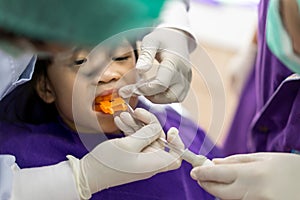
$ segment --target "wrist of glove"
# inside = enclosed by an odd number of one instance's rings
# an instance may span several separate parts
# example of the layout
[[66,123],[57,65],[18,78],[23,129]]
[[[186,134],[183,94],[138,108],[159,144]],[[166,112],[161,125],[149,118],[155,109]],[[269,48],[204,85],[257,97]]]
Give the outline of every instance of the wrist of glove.
[[[142,110],[139,114],[143,115],[141,119],[145,126],[126,137],[122,138],[109,140],[98,145],[95,149],[80,160],[71,156],[68,157],[72,167],[79,192],[82,199],[89,199],[93,193],[100,191],[107,188],[139,180],[146,179],[158,173],[178,168],[180,165],[181,161],[178,157],[178,155],[172,152],[167,152],[163,149],[156,146],[156,139],[162,135],[162,130],[160,125],[157,120],[153,120],[154,116],[152,115],[144,115],[146,111]],[[173,142],[178,141],[178,137],[169,137],[172,138],[176,138]]]
[[54,165],[49,166],[32,168],[20,169],[16,164],[12,166],[13,178],[13,184],[11,196],[10,200],[47,200],[60,199],[71,200],[80,199],[76,186],[72,170],[70,166],[68,160]]
[[[163,103],[180,102],[184,100],[189,90],[192,74],[191,65],[189,61],[188,38],[186,34],[179,30],[166,28],[158,28],[143,38],[141,48],[141,52],[136,67],[141,79],[135,84],[126,86],[120,89],[119,93],[122,97],[127,98],[134,94],[137,95],[144,95],[151,101],[155,103]],[[153,77],[144,76],[145,73],[157,67],[157,74]],[[153,61],[157,58],[158,64]]]
[[159,20],[160,24],[156,27],[161,28],[170,28],[179,30],[186,34],[189,37],[187,41],[188,43],[188,48],[190,53],[194,51],[198,43],[196,35],[192,29],[190,25],[190,23],[188,13],[189,7],[190,5],[189,0],[168,0],[164,5],[164,6],[159,17]]
[[191,174],[194,179],[198,181],[201,186],[210,193],[221,199],[241,199],[245,200],[256,199],[298,199],[300,195],[299,185],[300,175],[299,169],[300,163],[300,156],[295,154],[283,153],[257,153],[255,154],[236,155],[221,159],[214,159],[215,166],[196,167],[192,170]]

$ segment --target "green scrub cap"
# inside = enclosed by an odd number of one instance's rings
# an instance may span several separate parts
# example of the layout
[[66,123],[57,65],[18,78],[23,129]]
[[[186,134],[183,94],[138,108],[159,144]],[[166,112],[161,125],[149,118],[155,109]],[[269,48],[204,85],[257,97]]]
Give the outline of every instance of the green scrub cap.
[[36,39],[63,43],[89,45],[95,45],[116,34],[133,28],[148,27],[153,25],[153,23],[158,16],[161,8],[165,0],[75,0],[0,0],[0,29],[32,38]]

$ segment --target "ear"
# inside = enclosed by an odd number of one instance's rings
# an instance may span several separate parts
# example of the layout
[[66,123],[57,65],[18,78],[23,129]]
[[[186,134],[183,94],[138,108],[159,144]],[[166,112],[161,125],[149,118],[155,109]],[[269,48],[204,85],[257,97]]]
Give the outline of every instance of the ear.
[[44,76],[40,76],[37,80],[36,85],[36,90],[39,96],[45,103],[49,103],[49,104],[54,102],[55,100],[56,99],[54,90],[52,85],[48,77]]

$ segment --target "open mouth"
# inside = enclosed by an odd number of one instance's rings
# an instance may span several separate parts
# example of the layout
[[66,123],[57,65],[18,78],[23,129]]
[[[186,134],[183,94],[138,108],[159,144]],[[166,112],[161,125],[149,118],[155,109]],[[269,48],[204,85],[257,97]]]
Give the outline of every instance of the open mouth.
[[124,100],[120,97],[114,94],[114,96],[111,92],[110,94],[97,96],[94,101],[94,110],[97,112],[101,112],[105,114],[109,114],[112,115],[116,113],[117,112],[125,111],[127,110],[127,106]]

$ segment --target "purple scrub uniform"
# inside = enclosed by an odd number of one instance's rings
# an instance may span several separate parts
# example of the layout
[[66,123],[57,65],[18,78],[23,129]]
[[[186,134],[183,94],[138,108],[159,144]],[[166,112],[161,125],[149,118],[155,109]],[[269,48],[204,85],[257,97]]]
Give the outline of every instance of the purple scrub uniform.
[[224,154],[229,155],[238,153],[257,152],[300,152],[300,138],[298,135],[300,131],[300,77],[292,72],[280,61],[276,57],[270,50],[267,45],[266,38],[266,19],[269,0],[261,0],[259,8],[258,43],[258,52],[256,60],[254,72],[250,77],[244,89],[230,130],[224,144]]
[[[16,123],[12,124],[4,123],[0,123],[0,154],[10,154],[15,156],[20,167],[36,167],[54,164],[66,160],[66,155],[70,154],[78,158],[82,158],[89,151],[86,149],[96,145],[107,139],[106,137],[113,138],[122,137],[122,135],[88,134],[78,134],[68,129],[59,119],[58,121],[45,124],[37,125]],[[214,199],[211,195],[204,191],[190,176],[191,165],[183,161],[182,165],[179,169],[155,175],[154,177],[148,179],[106,189],[93,195],[92,199],[119,200],[132,200],[136,199],[141,200],[184,200],[201,199],[205,200]],[[220,155],[217,149],[210,149],[213,145],[205,136],[204,132],[194,123],[190,120],[182,117],[175,111],[172,108],[168,107],[163,110],[155,111],[151,109],[163,125],[164,130],[168,130],[171,127],[177,127],[186,146],[195,153],[200,153],[205,154],[210,158]],[[138,107],[149,109],[148,106],[140,102]],[[84,146],[88,144],[88,147]]]

